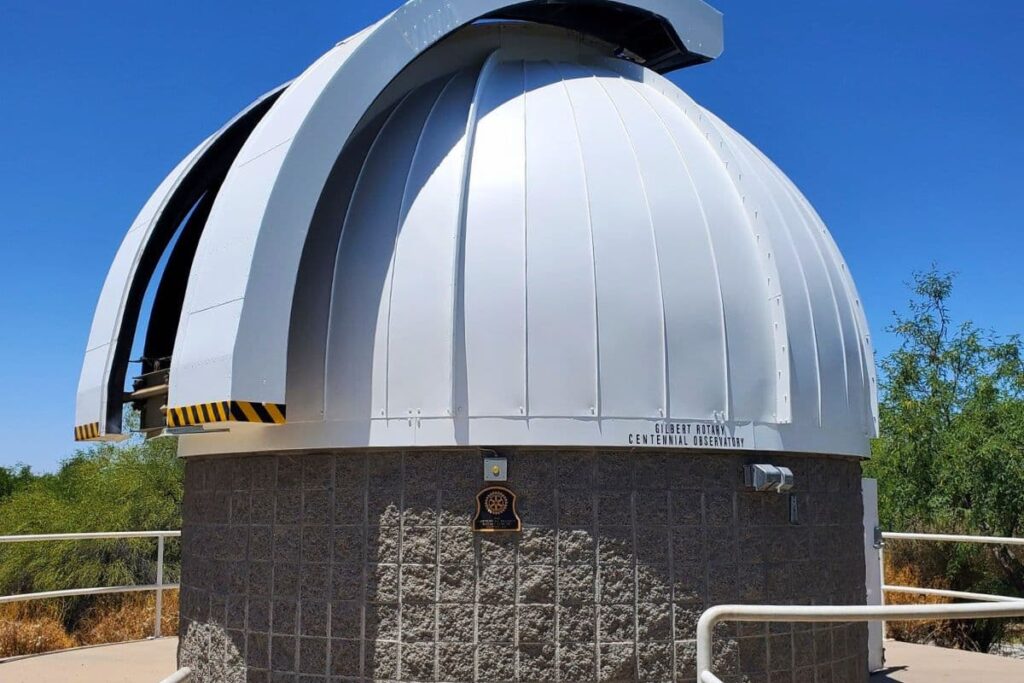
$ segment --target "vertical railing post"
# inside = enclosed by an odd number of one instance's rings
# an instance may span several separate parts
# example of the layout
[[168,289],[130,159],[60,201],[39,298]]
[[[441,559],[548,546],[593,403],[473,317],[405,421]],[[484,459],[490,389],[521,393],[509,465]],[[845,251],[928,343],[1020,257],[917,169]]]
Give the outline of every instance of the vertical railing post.
[[712,670],[713,654],[712,642],[714,629],[719,619],[719,610],[715,606],[704,611],[700,617],[696,629],[696,676],[697,683],[703,683],[704,672]]
[[[885,587],[886,583],[884,552],[884,541],[879,544],[878,552],[880,571],[881,588],[880,593],[880,605],[885,607],[886,603]],[[886,636],[886,621],[880,619],[881,629],[883,643]]]
[[163,577],[164,551],[164,535],[158,535],[156,579],[157,588],[156,589],[155,620],[154,637],[157,638],[161,637]]

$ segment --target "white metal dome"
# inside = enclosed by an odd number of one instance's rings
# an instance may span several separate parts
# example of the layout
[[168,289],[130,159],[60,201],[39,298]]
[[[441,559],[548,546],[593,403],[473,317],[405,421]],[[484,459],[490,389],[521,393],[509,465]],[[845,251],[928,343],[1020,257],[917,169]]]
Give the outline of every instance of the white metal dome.
[[[612,57],[609,47],[565,31],[518,25],[495,37],[483,26],[447,52],[424,53],[374,100],[319,186],[298,190],[302,172],[259,170],[258,144],[287,115],[292,130],[329,129],[329,119],[314,110],[332,84],[314,78],[325,57],[291,88],[307,88],[297,115],[294,92],[287,89],[253,133],[223,183],[198,246],[175,343],[170,386],[170,406],[202,406],[187,423],[218,422],[218,400],[272,400],[287,408],[287,424],[186,437],[183,454],[290,448],[435,445],[598,445],[779,450],[864,455],[876,427],[874,364],[867,329],[852,279],[827,229],[793,184],[752,145],[653,70]],[[317,206],[306,223],[288,322],[285,386],[260,369],[261,329],[281,324],[275,307],[227,315],[232,330],[252,342],[224,357],[222,333],[208,312],[240,306],[253,290],[274,283],[273,261],[249,267],[242,299],[215,288],[252,193],[271,197],[283,192],[315,192]],[[285,238],[259,234],[265,250]],[[280,257],[297,259],[291,246]]]
[[[447,444],[461,423],[487,425],[488,438],[468,438],[475,443],[595,443],[669,445],[677,439],[658,438],[667,420],[749,426],[727,432],[763,447],[767,432],[754,436],[756,425],[795,427],[787,440],[778,428],[770,447],[855,452],[872,430],[871,358],[852,283],[824,226],[788,180],[752,146],[662,78],[612,61],[573,63],[506,58],[499,50],[480,68],[463,70],[413,90],[389,113],[366,152],[341,161],[356,184],[345,214],[333,277],[299,289],[297,297],[331,300],[324,365],[320,337],[293,337],[287,401],[291,419],[332,421],[371,429],[370,443],[380,440],[414,415],[418,422],[439,421]],[[307,392],[325,372],[323,394]],[[293,318],[293,329],[307,329],[307,320]],[[311,368],[301,358],[318,358]]]

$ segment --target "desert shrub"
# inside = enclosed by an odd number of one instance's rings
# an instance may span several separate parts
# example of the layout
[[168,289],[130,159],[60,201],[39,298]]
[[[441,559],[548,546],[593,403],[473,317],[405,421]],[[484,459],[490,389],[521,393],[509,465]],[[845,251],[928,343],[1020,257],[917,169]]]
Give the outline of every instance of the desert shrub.
[[[153,635],[155,616],[155,595],[147,592],[143,594],[117,595],[106,596],[92,605],[80,621],[75,632],[76,640],[86,645],[120,642],[143,639]],[[176,635],[178,628],[178,590],[164,591],[161,625],[162,635],[167,636]]]
[[[71,632],[66,628],[62,618],[64,611],[62,600],[57,599],[0,605],[0,658],[42,653],[80,646],[122,642],[147,638],[153,635],[155,615],[155,595],[151,593],[101,595],[91,604]],[[164,591],[161,625],[163,636],[178,635],[178,590]]]
[[[959,566],[969,575],[948,576],[947,569],[950,565],[948,547],[944,548],[938,544],[900,541],[890,543],[886,548],[886,584],[938,589],[955,589],[956,584],[991,585],[994,581],[992,571],[986,572],[986,576],[972,575],[987,564],[985,554],[977,551],[977,557]],[[887,636],[902,641],[933,644],[945,647],[956,647],[984,651],[988,651],[989,645],[999,639],[1005,629],[1005,622],[998,620],[938,620],[928,621],[886,622]],[[945,597],[898,593],[886,593],[887,604],[946,604],[954,601]],[[987,592],[996,592],[996,588],[990,588]]]
[[66,631],[60,618],[59,607],[52,601],[44,601],[50,604],[34,603],[16,603],[0,605],[0,658],[46,652],[72,647],[77,643]]

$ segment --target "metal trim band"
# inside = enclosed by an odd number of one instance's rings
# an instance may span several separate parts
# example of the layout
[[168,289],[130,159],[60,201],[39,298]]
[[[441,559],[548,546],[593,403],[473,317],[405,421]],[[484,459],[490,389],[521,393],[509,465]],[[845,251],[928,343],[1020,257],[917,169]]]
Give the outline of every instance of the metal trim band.
[[246,401],[219,401],[215,402],[167,408],[166,423],[168,427],[180,427],[221,422],[243,422],[267,424],[284,424],[286,420],[286,404],[252,402]]
[[76,425],[74,429],[75,441],[83,441],[96,440],[101,438],[99,422],[94,422],[81,425]]

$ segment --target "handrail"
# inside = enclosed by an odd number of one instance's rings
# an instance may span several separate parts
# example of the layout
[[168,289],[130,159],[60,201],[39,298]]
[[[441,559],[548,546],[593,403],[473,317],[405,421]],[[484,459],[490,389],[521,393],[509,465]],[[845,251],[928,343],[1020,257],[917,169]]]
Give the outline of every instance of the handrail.
[[[734,605],[718,605],[705,610],[697,623],[697,683],[720,683],[712,671],[712,638],[715,625],[728,621],[757,622],[866,622],[870,621],[990,618],[1024,616],[1024,601],[1013,602],[880,606],[872,605],[834,606]],[[711,678],[706,677],[705,673],[711,673]]]
[[[88,595],[152,591],[156,594],[154,637],[160,638],[162,629],[162,599],[164,590],[179,588],[179,584],[166,584],[163,580],[165,538],[181,537],[181,530],[151,530],[143,531],[68,533],[11,535],[0,536],[0,543],[45,542],[137,538],[157,538],[157,554],[156,583],[144,585],[97,587],[80,588],[0,596],[0,604],[21,601]],[[188,678],[182,678],[177,680],[184,681]]]
[[64,597],[73,597],[87,595],[170,590],[179,588],[179,584],[148,584],[144,585],[115,586],[111,587],[98,587],[58,590],[0,596],[0,604],[14,602]]
[[110,532],[66,533],[14,535],[0,536],[0,543],[34,542],[49,541],[62,541],[135,538],[181,537],[181,530],[171,530],[169,531],[144,531]]
[[926,595],[971,600],[995,602],[1017,602],[1024,599],[1016,597],[942,589],[935,589],[905,586],[883,585],[882,590],[886,592]]
[[881,532],[882,539],[903,540],[915,540],[949,542],[980,543],[985,544],[1024,545],[1024,538],[949,534],[902,532]]
[[192,671],[189,667],[183,667],[162,680],[160,683],[184,683],[190,680]]
[[[1024,598],[941,589],[933,589],[917,587],[888,585],[884,583],[885,579],[884,540],[906,540],[1011,545],[1024,545],[1024,538],[949,534],[908,532],[879,532],[876,537],[880,536],[883,542],[877,545],[881,582],[881,602],[885,605],[885,592],[905,593],[994,602],[1017,602]],[[885,620],[881,620],[883,636],[886,628]]]

